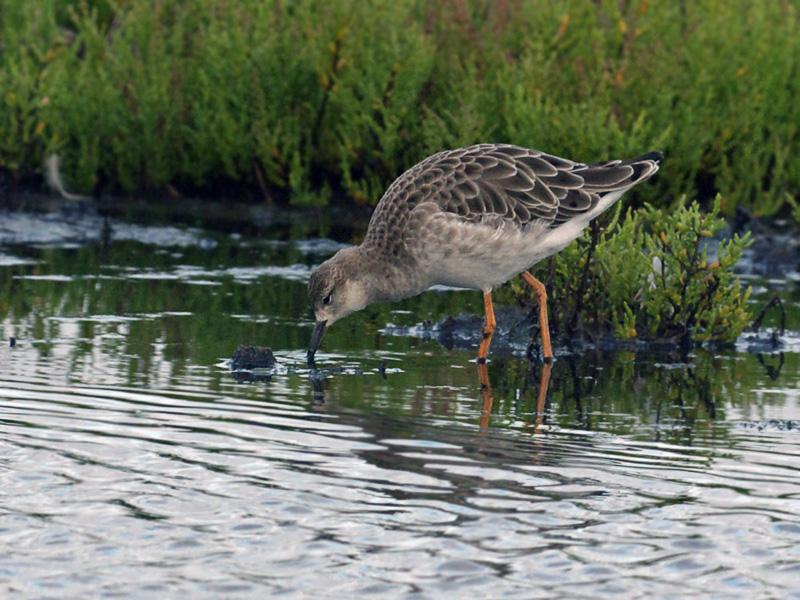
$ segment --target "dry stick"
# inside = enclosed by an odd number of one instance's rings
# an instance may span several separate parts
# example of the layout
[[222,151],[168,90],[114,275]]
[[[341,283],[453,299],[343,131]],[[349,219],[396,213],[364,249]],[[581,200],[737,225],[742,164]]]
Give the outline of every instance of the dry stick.
[[779,296],[776,295],[763,307],[751,325],[751,331],[757,332],[760,329],[767,312],[771,307],[776,306],[780,309],[780,327],[778,336],[773,333],[773,343],[777,343],[777,337],[784,336],[786,318],[785,309]]

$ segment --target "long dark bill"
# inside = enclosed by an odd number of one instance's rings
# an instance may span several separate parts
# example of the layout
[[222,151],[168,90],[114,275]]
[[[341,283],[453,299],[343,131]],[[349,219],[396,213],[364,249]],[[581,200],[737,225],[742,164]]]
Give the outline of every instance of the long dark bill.
[[315,368],[314,357],[326,330],[326,321],[317,321],[314,330],[312,334],[307,353],[307,362],[310,367]]

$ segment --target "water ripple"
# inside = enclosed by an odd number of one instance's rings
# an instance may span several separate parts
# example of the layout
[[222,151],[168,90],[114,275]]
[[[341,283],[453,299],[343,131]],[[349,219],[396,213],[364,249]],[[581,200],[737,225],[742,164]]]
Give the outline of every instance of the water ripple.
[[[452,423],[431,425],[431,419],[399,423],[362,414],[326,412],[304,402],[276,394],[260,399],[223,392],[96,385],[54,385],[49,377],[6,374],[0,384],[0,485],[3,491],[0,537],[16,553],[3,569],[28,583],[21,590],[48,589],[61,595],[77,595],[95,585],[145,594],[167,589],[210,594],[250,593],[257,589],[300,593],[323,584],[334,595],[367,591],[403,595],[422,588],[432,593],[482,590],[489,596],[528,592],[534,584],[542,595],[668,594],[701,595],[712,585],[723,593],[769,589],[797,590],[800,499],[796,462],[797,440],[782,440],[785,452],[745,429],[738,449],[699,449],[572,430],[552,430],[543,434],[479,429]],[[119,569],[110,583],[98,563]],[[38,574],[42,561],[63,566]]]
[[[306,369],[303,350],[311,327],[304,286],[312,261],[335,248],[329,243],[200,247],[200,232],[187,231],[187,245],[165,255],[139,248],[136,241],[99,250],[86,267],[73,250],[14,248],[16,259],[0,269],[6,289],[22,291],[0,307],[0,335],[17,337],[17,347],[0,346],[0,544],[6,551],[0,569],[0,595],[11,597],[259,597],[440,596],[527,597],[787,597],[800,594],[800,404],[798,358],[788,333],[770,356],[701,350],[680,360],[621,351],[559,357],[543,408],[537,403],[541,372],[524,361],[495,355],[489,367],[495,394],[490,407],[468,352],[442,349],[435,341],[380,334],[391,313],[365,312],[330,330],[317,372]],[[251,384],[241,384],[228,372],[227,359],[239,343],[271,343],[279,366]],[[402,321],[437,320],[468,295],[442,292],[400,305],[393,313]],[[87,235],[83,229],[66,229],[65,240]]]

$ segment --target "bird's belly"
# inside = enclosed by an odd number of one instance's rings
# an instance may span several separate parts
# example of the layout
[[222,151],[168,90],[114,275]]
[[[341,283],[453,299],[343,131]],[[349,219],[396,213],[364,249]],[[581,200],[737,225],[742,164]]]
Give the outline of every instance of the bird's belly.
[[502,244],[489,243],[472,247],[460,247],[450,252],[443,253],[438,258],[432,271],[434,275],[434,283],[471,289],[488,290],[497,287],[537,262],[537,253],[530,243],[525,243],[524,239],[515,235],[507,237]]
[[455,260],[444,260],[439,266],[434,283],[455,287],[480,290],[488,290],[499,286],[529,267],[534,263],[517,255],[516,260],[498,260],[497,258],[481,256],[475,257],[465,256]]
[[466,236],[453,236],[445,248],[431,253],[432,264],[429,272],[432,276],[431,285],[439,284],[470,289],[487,290],[497,287],[546,258],[561,250],[581,233],[583,226],[572,227],[566,225],[552,230],[537,229],[526,232],[515,230],[483,236],[475,234],[472,239]]

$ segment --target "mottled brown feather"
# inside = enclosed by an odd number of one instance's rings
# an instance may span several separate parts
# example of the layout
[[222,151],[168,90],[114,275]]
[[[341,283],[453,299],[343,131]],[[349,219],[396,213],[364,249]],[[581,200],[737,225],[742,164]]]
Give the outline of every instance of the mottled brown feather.
[[411,210],[423,203],[433,203],[441,211],[472,223],[484,223],[490,227],[513,226],[526,231],[537,221],[542,221],[552,229],[594,209],[606,194],[622,192],[656,172],[661,155],[655,152],[635,159],[590,164],[580,163],[534,150],[505,144],[481,144],[475,146],[440,152],[409,169],[394,181],[376,207],[365,240],[365,246],[389,251],[395,246],[394,256],[406,246],[406,228]]

